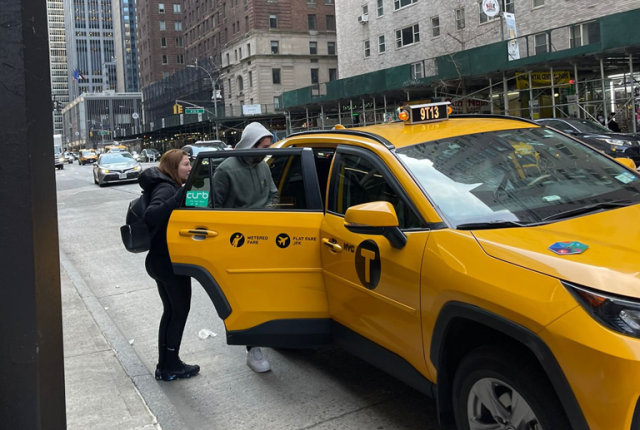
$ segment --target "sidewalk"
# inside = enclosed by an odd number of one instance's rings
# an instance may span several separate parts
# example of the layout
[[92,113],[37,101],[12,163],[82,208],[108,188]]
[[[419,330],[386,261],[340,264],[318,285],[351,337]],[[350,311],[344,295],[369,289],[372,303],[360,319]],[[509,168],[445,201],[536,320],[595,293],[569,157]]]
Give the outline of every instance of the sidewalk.
[[96,324],[79,293],[71,281],[65,269],[61,266],[61,284],[63,325],[67,426],[67,430],[161,430],[156,419],[148,408],[136,387],[125,371],[115,353]]

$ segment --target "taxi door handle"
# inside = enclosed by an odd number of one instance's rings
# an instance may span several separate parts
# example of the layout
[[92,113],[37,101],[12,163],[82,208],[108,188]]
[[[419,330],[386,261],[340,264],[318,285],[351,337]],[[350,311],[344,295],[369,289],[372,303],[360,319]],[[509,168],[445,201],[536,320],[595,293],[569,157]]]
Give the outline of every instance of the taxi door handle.
[[323,245],[327,246],[329,248],[334,252],[339,253],[343,251],[342,247],[336,243],[329,240],[330,239],[323,238],[322,241]]
[[205,238],[210,238],[218,236],[218,232],[210,230],[204,229],[181,229],[179,232],[180,236],[189,237],[195,237],[197,236]]

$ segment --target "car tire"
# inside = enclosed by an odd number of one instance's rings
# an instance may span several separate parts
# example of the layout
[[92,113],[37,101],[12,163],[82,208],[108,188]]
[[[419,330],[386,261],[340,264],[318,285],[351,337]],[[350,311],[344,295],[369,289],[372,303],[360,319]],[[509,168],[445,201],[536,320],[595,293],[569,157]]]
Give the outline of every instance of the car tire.
[[[498,428],[511,428],[534,428],[535,423],[543,430],[567,429],[571,428],[557,395],[546,375],[529,357],[517,351],[491,345],[478,348],[463,358],[455,374],[453,386],[453,406],[458,430],[470,430],[471,419],[477,428],[484,424],[489,428],[493,424]],[[519,422],[511,422],[514,417]],[[514,410],[514,397],[516,405]]]
[[94,182],[95,184],[99,184],[98,180],[96,178],[94,174]]
[[98,186],[102,188],[103,187],[107,184],[97,181]]

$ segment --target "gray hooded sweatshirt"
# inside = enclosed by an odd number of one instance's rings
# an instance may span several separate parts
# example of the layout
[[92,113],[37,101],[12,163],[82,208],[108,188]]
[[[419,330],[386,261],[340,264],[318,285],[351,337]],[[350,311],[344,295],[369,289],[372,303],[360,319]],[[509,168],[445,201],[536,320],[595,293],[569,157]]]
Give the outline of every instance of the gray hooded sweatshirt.
[[[235,157],[224,160],[215,171],[213,177],[215,208],[231,208],[258,209],[268,207],[274,208],[278,203],[278,191],[272,178],[270,168],[264,160],[255,163],[248,157]],[[265,137],[272,137],[271,133],[259,123],[254,122],[249,124],[243,131],[240,142],[236,145],[236,149],[253,149],[259,141]]]

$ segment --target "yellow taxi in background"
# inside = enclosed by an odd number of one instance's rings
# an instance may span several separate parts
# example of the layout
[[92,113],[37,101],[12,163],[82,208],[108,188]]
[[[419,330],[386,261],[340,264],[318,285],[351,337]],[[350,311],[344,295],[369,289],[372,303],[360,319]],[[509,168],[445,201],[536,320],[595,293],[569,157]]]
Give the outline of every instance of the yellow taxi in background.
[[[171,214],[167,237],[175,273],[194,277],[203,285],[226,327],[228,344],[276,347],[313,347],[334,342],[436,399],[441,423],[456,423],[458,429],[628,430],[640,428],[640,225],[640,176],[634,170],[572,138],[524,119],[492,116],[449,116],[447,103],[406,107],[398,116],[406,121],[360,128],[300,133],[290,136],[274,149],[198,153],[181,207]],[[235,207],[222,202],[217,168],[233,157],[248,166],[263,159],[269,168],[278,197],[267,207]],[[258,180],[254,186],[271,186]]]
[[96,162],[98,158],[96,153],[95,150],[91,149],[83,149],[79,151],[79,155],[78,160],[79,165],[84,165],[90,163],[94,163]]

